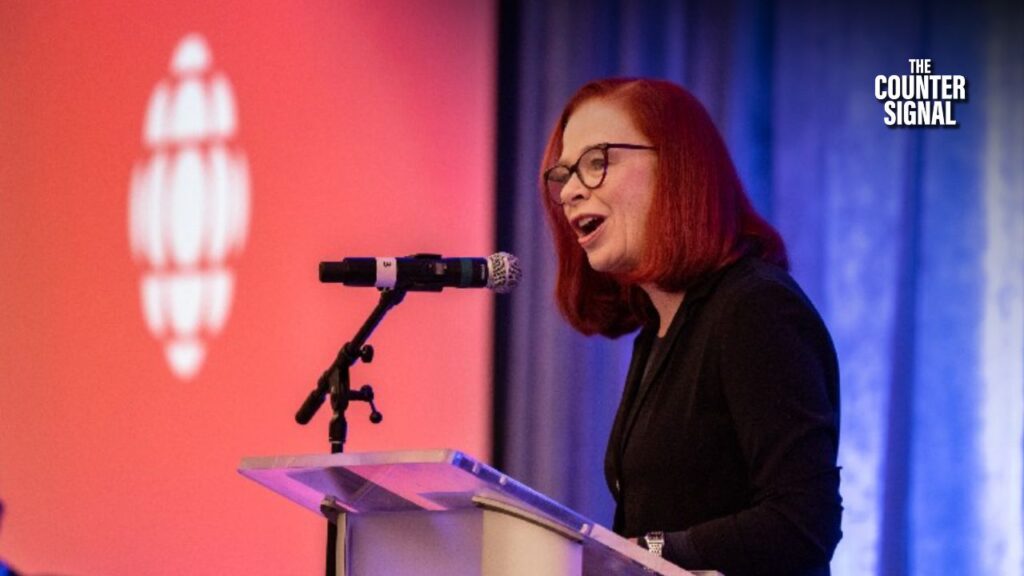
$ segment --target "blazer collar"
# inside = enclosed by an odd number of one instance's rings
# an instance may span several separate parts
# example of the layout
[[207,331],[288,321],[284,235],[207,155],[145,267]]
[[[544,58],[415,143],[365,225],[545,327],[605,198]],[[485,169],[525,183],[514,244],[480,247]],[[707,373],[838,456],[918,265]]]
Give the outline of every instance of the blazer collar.
[[673,318],[656,358],[649,359],[657,334],[659,321],[655,319],[646,325],[635,341],[633,359],[627,377],[627,389],[633,387],[634,397],[626,416],[621,446],[624,450],[641,408],[654,382],[663,370],[668,358],[672,356],[672,350],[678,343],[683,325],[693,318],[725,275],[744,258],[726,265],[698,279],[686,291],[686,296]]

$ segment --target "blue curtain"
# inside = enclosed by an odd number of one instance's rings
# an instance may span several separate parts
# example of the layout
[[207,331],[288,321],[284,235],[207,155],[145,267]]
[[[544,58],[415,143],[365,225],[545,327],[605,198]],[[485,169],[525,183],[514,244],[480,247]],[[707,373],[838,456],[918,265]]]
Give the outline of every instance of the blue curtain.
[[[705,103],[727,140],[747,189],[759,210],[779,228],[790,250],[793,272],[829,325],[840,357],[843,411],[841,450],[844,537],[833,560],[834,574],[1023,574],[1024,566],[1024,163],[1024,9],[1021,4],[912,3],[722,2],[560,0],[501,3],[497,189],[499,246],[520,255],[527,276],[516,294],[499,302],[497,327],[496,460],[506,471],[602,523],[610,523],[612,504],[602,477],[603,450],[625,377],[632,337],[611,340],[578,336],[563,322],[552,301],[555,257],[536,191],[539,160],[549,132],[567,98],[588,79],[616,75],[664,77],[687,87]],[[954,106],[958,128],[891,128],[884,126],[882,104],[874,99],[874,76],[909,73],[908,58],[932,58],[935,73],[967,76],[969,101]]]

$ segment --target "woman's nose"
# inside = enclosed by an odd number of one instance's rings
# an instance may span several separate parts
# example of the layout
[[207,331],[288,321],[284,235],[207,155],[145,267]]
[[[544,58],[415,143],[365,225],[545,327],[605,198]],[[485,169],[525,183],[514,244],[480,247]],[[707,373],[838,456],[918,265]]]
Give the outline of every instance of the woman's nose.
[[561,190],[560,199],[563,204],[570,204],[580,200],[584,200],[589,197],[591,190],[582,184],[577,173],[573,173]]

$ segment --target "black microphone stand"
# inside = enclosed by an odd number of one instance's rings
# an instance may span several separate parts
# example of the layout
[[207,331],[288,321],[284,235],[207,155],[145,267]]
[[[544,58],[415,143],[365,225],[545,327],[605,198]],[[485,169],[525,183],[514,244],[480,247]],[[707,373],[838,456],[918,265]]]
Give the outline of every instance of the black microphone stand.
[[[387,312],[402,301],[407,293],[405,288],[382,289],[378,303],[353,339],[341,347],[333,363],[323,373],[314,389],[297,412],[295,418],[298,423],[303,425],[309,422],[323,403],[327,394],[331,397],[332,416],[329,428],[329,439],[332,454],[343,453],[348,428],[345,413],[351,401],[362,401],[370,404],[370,421],[377,425],[382,419],[382,414],[376,409],[372,387],[366,384],[356,391],[351,390],[350,369],[359,359],[369,364],[373,358],[373,347],[364,344]],[[328,519],[326,575],[336,576],[336,553],[338,533],[337,518],[341,509],[329,495],[321,504],[321,511]]]

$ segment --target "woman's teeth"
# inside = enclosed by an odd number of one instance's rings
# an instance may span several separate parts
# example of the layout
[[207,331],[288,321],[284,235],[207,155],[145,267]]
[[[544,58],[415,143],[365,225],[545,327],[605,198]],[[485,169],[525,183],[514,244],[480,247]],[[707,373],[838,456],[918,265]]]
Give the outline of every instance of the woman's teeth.
[[581,219],[577,222],[577,228],[586,235],[591,233],[597,229],[603,221],[603,218],[595,216],[589,216]]

